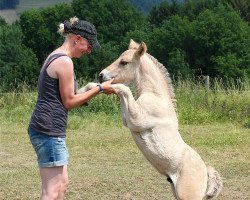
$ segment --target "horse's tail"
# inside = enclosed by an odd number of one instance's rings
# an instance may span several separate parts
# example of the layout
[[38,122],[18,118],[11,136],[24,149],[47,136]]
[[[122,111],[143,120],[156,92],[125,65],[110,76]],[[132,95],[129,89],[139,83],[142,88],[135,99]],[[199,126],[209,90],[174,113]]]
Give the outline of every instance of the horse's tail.
[[207,172],[208,178],[207,185],[206,198],[209,199],[214,198],[212,197],[217,197],[220,192],[221,192],[223,185],[222,179],[217,171],[213,168],[209,166],[207,168]]

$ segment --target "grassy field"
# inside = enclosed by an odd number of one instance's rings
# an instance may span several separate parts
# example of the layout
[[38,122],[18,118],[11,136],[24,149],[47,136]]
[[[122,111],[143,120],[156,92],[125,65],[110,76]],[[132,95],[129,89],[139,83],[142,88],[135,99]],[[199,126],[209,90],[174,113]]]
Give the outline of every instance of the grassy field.
[[[93,115],[83,118],[72,116],[69,119],[69,124],[76,120],[81,121],[81,128],[76,130],[69,128],[67,142],[70,153],[70,162],[69,167],[70,185],[66,197],[73,200],[80,199],[96,200],[97,199],[142,199],[146,200],[157,199],[174,199],[171,192],[170,187],[166,180],[153,169],[144,158],[135,145],[128,130],[119,123],[114,123],[111,117],[107,117],[104,113],[97,115]],[[250,137],[249,130],[233,124],[214,124],[212,125],[183,125],[180,127],[182,135],[186,141],[198,151],[207,164],[214,166],[222,175],[224,182],[224,188],[222,194],[218,199],[224,200],[245,199],[249,199],[250,195],[249,169],[250,163],[249,145]],[[0,199],[6,200],[23,199],[39,199],[40,187],[38,172],[35,155],[29,141],[26,131],[28,121],[23,119],[22,122],[11,122],[11,119],[6,120],[1,114],[0,147],[1,145],[0,158]]]
[[[174,199],[169,184],[145,159],[135,144],[128,129],[122,126],[117,104],[117,98],[113,96],[108,97],[101,95],[91,102],[89,106],[80,108],[70,112],[68,122],[67,143],[70,154],[69,174],[71,182],[65,199],[74,200],[82,199],[91,200],[115,200],[119,199],[148,200]],[[176,92],[180,122],[180,131],[185,141],[197,150],[207,164],[216,168],[224,179],[224,188],[218,200],[250,199],[250,130],[248,124],[249,119],[250,95],[248,91],[234,92],[212,92],[208,94],[190,85],[182,85],[177,88]],[[11,93],[0,96],[0,199],[7,200],[18,200],[39,199],[40,187],[39,177],[35,154],[32,148],[26,131],[30,116],[35,102],[36,94],[24,90],[21,94]]]

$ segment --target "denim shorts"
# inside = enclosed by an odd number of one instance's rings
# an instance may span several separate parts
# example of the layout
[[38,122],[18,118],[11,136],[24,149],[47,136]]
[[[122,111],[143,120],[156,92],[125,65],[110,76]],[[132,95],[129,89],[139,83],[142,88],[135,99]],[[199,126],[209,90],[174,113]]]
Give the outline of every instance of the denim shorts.
[[65,141],[65,137],[51,136],[39,132],[29,127],[28,130],[29,135],[31,143],[37,155],[37,159],[39,167],[41,168],[50,167],[63,166],[68,164],[68,158],[69,156]]

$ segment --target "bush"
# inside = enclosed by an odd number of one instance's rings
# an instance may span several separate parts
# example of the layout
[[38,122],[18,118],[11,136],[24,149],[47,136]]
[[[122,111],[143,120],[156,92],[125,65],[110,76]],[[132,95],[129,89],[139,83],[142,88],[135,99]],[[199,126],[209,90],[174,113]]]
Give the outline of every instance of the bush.
[[6,26],[1,26],[0,31],[0,50],[1,48],[0,55],[0,78],[1,88],[3,91],[7,91],[11,90],[16,89],[25,82],[29,85],[35,85],[36,83],[40,68],[38,64],[38,61],[33,51],[22,44],[23,35],[19,26],[15,25],[4,25]]

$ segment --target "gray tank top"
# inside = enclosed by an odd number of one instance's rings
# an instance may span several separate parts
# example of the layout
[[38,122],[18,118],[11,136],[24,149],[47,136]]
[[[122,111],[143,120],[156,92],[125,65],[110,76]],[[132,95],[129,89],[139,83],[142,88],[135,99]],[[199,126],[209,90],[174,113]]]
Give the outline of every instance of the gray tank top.
[[[59,53],[50,56],[44,64],[39,76],[38,83],[38,96],[37,100],[30,122],[29,126],[33,129],[37,131],[48,135],[55,136],[66,136],[67,116],[67,111],[64,107],[61,99],[59,87],[59,79],[56,79],[49,76],[47,72],[47,67],[56,59],[62,56],[68,56],[65,54]],[[75,92],[76,94],[77,86],[76,81],[74,77],[74,84]]]

